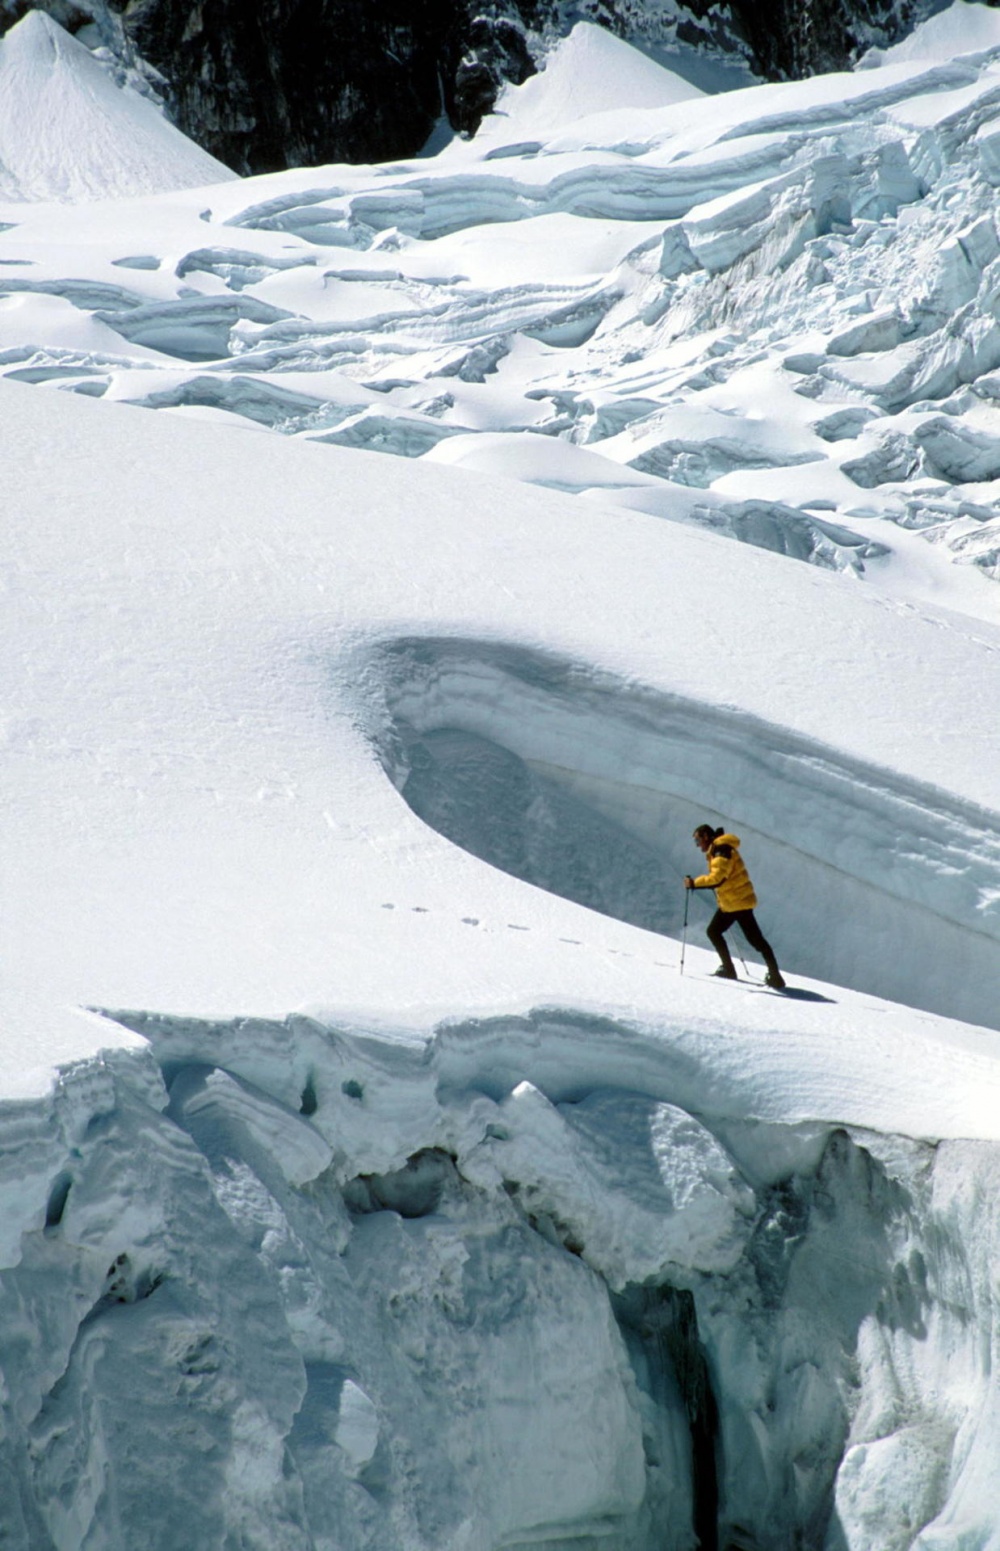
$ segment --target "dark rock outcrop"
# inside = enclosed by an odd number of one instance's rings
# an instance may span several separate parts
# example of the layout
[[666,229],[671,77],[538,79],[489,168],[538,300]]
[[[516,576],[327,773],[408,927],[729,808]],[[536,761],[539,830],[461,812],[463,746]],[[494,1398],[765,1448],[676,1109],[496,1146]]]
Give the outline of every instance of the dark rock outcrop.
[[731,9],[749,43],[755,68],[768,79],[794,79],[843,68],[869,45],[891,43],[913,28],[919,0],[766,0],[766,4],[748,0],[734,0]]
[[519,85],[537,70],[522,29],[508,19],[479,17],[473,19],[469,28],[467,46],[455,72],[448,115],[453,127],[464,133],[473,133],[485,115],[490,112],[505,80]]
[[120,14],[124,35],[140,56],[168,81],[167,102],[174,119],[185,132],[238,172],[259,172],[330,161],[377,161],[416,154],[442,116],[463,133],[474,131],[505,80],[522,81],[535,70],[516,7],[512,17],[477,15],[466,0],[305,0],[186,0],[107,0]]
[[166,0],[128,0],[121,14],[125,32],[140,54],[169,81],[168,104],[179,127],[240,173],[337,160],[374,161],[409,155],[418,150],[447,106],[446,83],[454,80],[461,50],[461,32],[451,0],[337,0],[217,0],[210,6]]

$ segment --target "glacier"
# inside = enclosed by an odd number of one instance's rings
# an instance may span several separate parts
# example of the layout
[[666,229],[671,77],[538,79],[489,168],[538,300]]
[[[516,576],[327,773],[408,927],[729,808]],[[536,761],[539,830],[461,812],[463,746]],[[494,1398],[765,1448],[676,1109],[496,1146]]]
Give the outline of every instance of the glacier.
[[[231,178],[74,192],[73,172],[0,201],[0,389],[5,545],[0,567],[4,857],[0,1034],[0,1540],[19,1551],[236,1551],[987,1551],[1000,1546],[996,1369],[1000,1059],[1000,592],[996,587],[995,118],[1000,29],[996,13],[963,3],[849,74],[708,96],[585,26],[469,140],[413,162]],[[739,986],[713,981],[700,898],[682,920],[693,823],[717,816],[738,829],[792,996],[769,993],[751,954]],[[50,48],[52,24],[28,21],[2,47]]]
[[[79,393],[265,426],[287,436],[444,461],[606,499],[676,521],[694,522],[823,566],[882,576],[906,548],[908,586],[943,601],[940,557],[997,576],[995,378],[1000,362],[994,303],[1000,246],[994,222],[999,40],[989,10],[957,0],[951,34],[934,17],[914,36],[851,73],[706,95],[593,26],[578,25],[537,76],[507,91],[474,140],[455,140],[432,158],[372,168],[340,166],[223,183],[147,205],[142,198],[13,204],[1,246],[2,374]],[[37,192],[57,195],[67,158],[58,130],[29,135]],[[5,39],[4,49],[47,50],[55,23],[29,17]],[[142,192],[108,171],[106,193]],[[974,579],[962,594],[966,611],[983,596]],[[66,40],[100,76],[82,46]],[[962,586],[949,565],[948,592]]]

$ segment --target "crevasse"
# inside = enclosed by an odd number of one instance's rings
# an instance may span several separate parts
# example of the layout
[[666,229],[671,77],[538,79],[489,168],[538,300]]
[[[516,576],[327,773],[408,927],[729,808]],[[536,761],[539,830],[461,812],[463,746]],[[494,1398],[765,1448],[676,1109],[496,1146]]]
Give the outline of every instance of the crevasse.
[[996,1546],[994,1333],[995,1145],[881,1136],[827,1123],[784,1125],[743,1117],[705,1081],[696,1110],[684,1059],[623,1024],[553,1008],[525,1017],[445,1023],[423,1045],[305,1018],[212,1025],[120,1012],[152,1048],[71,1068],[49,1100],[5,1109],[3,1431],[4,1535],[17,1548],[179,1547],[526,1548],[818,1548]]

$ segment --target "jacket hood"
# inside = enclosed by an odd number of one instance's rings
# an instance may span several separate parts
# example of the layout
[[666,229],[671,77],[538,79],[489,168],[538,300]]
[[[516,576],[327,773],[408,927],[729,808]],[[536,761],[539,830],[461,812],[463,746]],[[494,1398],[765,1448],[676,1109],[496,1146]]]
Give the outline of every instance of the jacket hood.
[[738,848],[740,844],[740,840],[738,836],[729,832],[727,832],[715,837],[713,844],[727,844]]

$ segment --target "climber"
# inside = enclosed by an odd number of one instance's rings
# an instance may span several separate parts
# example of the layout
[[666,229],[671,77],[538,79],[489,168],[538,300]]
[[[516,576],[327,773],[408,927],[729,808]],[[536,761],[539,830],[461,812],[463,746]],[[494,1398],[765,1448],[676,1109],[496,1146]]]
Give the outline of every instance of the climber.
[[717,909],[707,928],[707,935],[719,954],[721,965],[714,973],[721,978],[738,979],[724,935],[734,922],[738,923],[748,943],[760,953],[767,965],[766,984],[779,991],[786,987],[773,950],[763,935],[754,915],[757,897],[739,850],[739,837],[707,824],[701,824],[693,831],[693,837],[700,850],[707,856],[710,864],[708,873],[700,877],[685,876],[686,889],[711,888],[716,890]]

